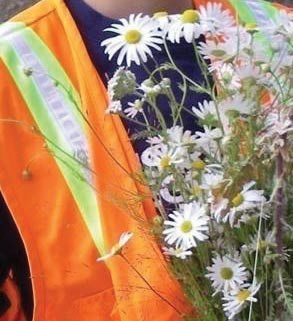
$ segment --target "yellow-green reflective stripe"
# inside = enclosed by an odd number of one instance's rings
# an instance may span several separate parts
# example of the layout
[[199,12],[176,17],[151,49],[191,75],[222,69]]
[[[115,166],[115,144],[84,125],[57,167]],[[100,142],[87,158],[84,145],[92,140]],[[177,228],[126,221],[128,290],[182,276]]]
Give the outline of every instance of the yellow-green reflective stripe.
[[[11,23],[0,26],[0,55],[11,74],[38,126],[45,138],[76,202],[84,220],[101,255],[105,253],[105,248],[99,211],[95,191],[92,187],[92,176],[88,168],[88,155],[87,140],[82,125],[81,117],[74,104],[69,97],[68,92],[74,97],[78,97],[76,91],[60,65],[48,48],[42,41],[31,29],[20,23]],[[58,80],[62,86],[56,86],[54,79]],[[62,89],[63,85],[68,90]]]
[[252,0],[243,0],[249,8],[253,15],[257,24],[260,26],[265,26],[269,25],[271,20],[274,16],[277,11],[277,9],[271,4],[265,1],[259,0],[258,1]]
[[260,26],[265,26],[269,24],[271,19],[273,19],[278,9],[271,4],[266,1],[258,0],[229,0],[229,1],[235,9],[237,13],[241,20],[245,23],[255,23]]
[[240,0],[229,0],[229,1],[235,9],[235,10],[237,14],[244,23],[256,23],[256,20],[254,16],[249,8],[245,2],[246,1]]
[[235,9],[237,14],[244,23],[250,24],[250,23],[258,25],[263,28],[263,32],[259,32],[255,35],[255,39],[260,42],[267,51],[268,55],[272,54],[272,50],[270,42],[270,37],[265,31],[265,27],[269,24],[270,20],[274,17],[274,13],[278,11],[272,5],[261,0],[256,1],[254,0],[229,0],[229,1]]

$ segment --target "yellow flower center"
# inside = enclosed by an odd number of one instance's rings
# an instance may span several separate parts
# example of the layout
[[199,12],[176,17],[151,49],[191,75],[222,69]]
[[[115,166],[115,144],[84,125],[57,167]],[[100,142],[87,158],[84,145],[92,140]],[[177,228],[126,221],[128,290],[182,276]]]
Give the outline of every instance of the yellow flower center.
[[189,233],[192,229],[193,228],[192,223],[190,220],[188,220],[184,221],[181,225],[180,228],[183,233]]
[[195,23],[199,20],[199,16],[198,11],[190,9],[186,10],[185,10],[181,16],[181,21],[184,23]]
[[166,169],[166,168],[170,167],[171,163],[171,159],[170,156],[165,156],[163,157],[162,157],[160,161],[160,165],[162,169]]
[[221,277],[225,280],[231,280],[233,276],[233,270],[231,268],[227,267],[223,267],[220,271],[220,273]]
[[132,30],[127,31],[124,37],[125,37],[125,41],[129,44],[134,44],[138,43],[141,40],[142,34],[137,30],[134,29]]
[[168,12],[164,11],[158,11],[160,12],[155,12],[153,16],[155,18],[159,18],[168,16]]
[[265,240],[260,240],[257,244],[257,249],[261,250],[265,250],[267,248],[268,244]]
[[253,77],[247,77],[243,79],[242,80],[241,82],[243,87],[247,89],[249,89],[251,87],[255,86],[257,83],[255,78]]
[[249,22],[251,23],[246,23],[245,26],[246,29],[253,29],[257,28],[257,24],[253,22]]
[[204,170],[204,169],[206,166],[205,162],[203,160],[199,159],[195,161],[194,161],[192,165],[193,169],[196,170]]
[[223,50],[219,49],[215,49],[213,50],[212,50],[211,54],[215,56],[216,57],[222,58],[220,57],[222,57],[227,53]]
[[244,198],[242,194],[240,193],[236,195],[232,200],[232,202],[231,200],[233,206],[236,207],[240,206],[244,201]]
[[201,186],[196,185],[198,186],[194,186],[192,187],[192,191],[191,191],[193,196],[196,197],[200,196],[202,191],[200,187]]
[[250,291],[246,289],[247,290],[243,290],[239,291],[237,295],[236,296],[237,300],[241,302],[245,301],[251,294],[251,292]]
[[256,23],[248,23],[244,25],[246,26],[245,27],[248,32],[252,32],[252,33],[257,31],[257,27],[258,27]]

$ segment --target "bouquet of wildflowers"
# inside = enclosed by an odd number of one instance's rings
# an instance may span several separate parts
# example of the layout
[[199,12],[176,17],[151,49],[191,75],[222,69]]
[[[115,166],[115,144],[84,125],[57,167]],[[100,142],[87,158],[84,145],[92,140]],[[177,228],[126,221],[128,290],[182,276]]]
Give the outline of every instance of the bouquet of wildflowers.
[[[164,253],[169,259],[170,267],[180,282],[187,296],[198,309],[202,320],[292,320],[293,314],[292,252],[293,238],[293,92],[293,17],[284,11],[276,12],[275,18],[264,26],[242,25],[236,22],[229,11],[222,9],[220,5],[210,3],[196,11],[189,10],[177,15],[158,13],[151,17],[140,14],[119,21],[106,29],[113,35],[102,42],[109,59],[115,58],[119,67],[109,82],[108,89],[110,99],[108,112],[140,124],[142,130],[132,135],[132,139],[144,139],[146,147],[141,154],[142,172],[138,174],[150,190],[158,212],[149,231],[155,235]],[[199,64],[205,81],[200,83],[186,75],[177,65],[169,50],[169,44],[187,42],[194,53],[194,61]],[[185,98],[190,93],[206,94],[206,99],[190,108],[185,105]],[[180,116],[184,110],[200,128],[194,132],[185,129]],[[139,84],[130,66],[139,65],[148,71],[148,78]],[[170,127],[165,120],[158,100],[163,95],[168,102],[169,114],[172,119]],[[154,51],[165,50],[169,60],[163,63],[156,63]],[[180,83],[172,83],[172,78],[167,77],[169,70],[180,75]],[[145,64],[149,60],[153,60],[154,70],[148,70]],[[156,122],[149,122],[149,110],[156,116]],[[181,95],[174,95],[174,86],[179,87]]]

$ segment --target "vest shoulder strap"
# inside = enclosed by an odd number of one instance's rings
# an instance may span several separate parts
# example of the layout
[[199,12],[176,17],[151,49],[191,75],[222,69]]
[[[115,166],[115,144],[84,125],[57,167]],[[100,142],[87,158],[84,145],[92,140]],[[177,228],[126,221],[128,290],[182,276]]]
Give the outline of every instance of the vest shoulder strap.
[[101,255],[105,250],[101,220],[97,203],[95,189],[93,185],[94,174],[90,167],[90,154],[85,125],[86,123],[78,93],[63,68],[50,49],[38,35],[28,26],[20,22],[9,22],[0,26],[0,56],[6,66],[34,119],[40,133],[45,141],[61,172],[68,186],[93,239]]

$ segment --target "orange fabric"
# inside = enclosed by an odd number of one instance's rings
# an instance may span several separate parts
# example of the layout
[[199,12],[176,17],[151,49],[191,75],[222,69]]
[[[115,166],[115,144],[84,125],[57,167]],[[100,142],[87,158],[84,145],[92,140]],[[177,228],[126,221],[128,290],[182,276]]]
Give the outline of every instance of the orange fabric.
[[[44,146],[44,141],[34,128],[35,124],[23,99],[4,65],[0,60],[0,153],[5,156],[0,158],[0,182],[1,190],[22,236],[28,255],[31,271],[35,303],[34,321],[93,321],[98,319],[102,321],[117,320],[125,321],[148,320],[173,321],[182,320],[181,315],[190,311],[179,285],[168,273],[163,257],[158,247],[148,234],[145,224],[155,213],[153,203],[147,199],[143,204],[136,198],[142,188],[117,165],[116,161],[129,173],[133,173],[138,169],[136,157],[120,120],[105,115],[107,101],[103,85],[89,58],[79,33],[63,1],[59,0],[44,0],[18,16],[13,20],[26,22],[46,43],[58,59],[80,93],[83,107],[91,122],[95,126],[99,139],[89,130],[87,134],[91,147],[92,166],[95,172],[99,173],[96,179],[97,197],[102,216],[106,240],[109,248],[116,243],[121,233],[125,231],[132,231],[135,235],[129,243],[129,249],[126,254],[131,263],[147,280],[147,285],[126,262],[119,258],[110,259],[107,267],[104,263],[97,263],[96,259],[99,255],[92,241],[70,192],[53,158]],[[31,177],[24,177],[21,172],[30,164]]]
[[0,290],[5,293],[11,304],[11,305],[4,315],[0,317],[0,321],[27,321],[25,317],[21,308],[21,306],[20,295],[16,285],[12,277],[8,276],[3,285],[2,285]]

